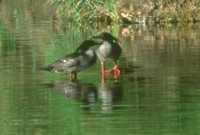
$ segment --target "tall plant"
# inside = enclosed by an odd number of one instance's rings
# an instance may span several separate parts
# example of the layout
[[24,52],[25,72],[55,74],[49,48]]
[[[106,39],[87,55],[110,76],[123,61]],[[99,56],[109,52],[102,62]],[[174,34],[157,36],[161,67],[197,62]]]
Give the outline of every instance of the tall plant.
[[86,21],[90,22],[97,21],[111,21],[116,20],[117,17],[116,12],[114,12],[117,0],[48,0],[48,4],[53,5],[54,5],[59,12],[62,16],[70,18],[74,21],[79,23],[86,20]]

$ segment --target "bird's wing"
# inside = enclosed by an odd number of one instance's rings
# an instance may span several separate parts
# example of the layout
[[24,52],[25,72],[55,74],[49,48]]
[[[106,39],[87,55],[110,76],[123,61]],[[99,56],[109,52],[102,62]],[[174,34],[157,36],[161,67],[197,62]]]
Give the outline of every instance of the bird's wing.
[[62,63],[64,63],[64,66],[67,67],[72,67],[80,65],[80,58],[79,57],[81,56],[75,56],[71,57],[68,57],[61,59]]
[[80,59],[79,61],[80,54],[78,53],[72,53],[74,54],[67,55],[60,59],[54,62],[51,66],[52,66],[54,70],[61,71],[63,71],[67,69],[65,68],[76,66],[80,64]]
[[112,60],[113,59],[115,61],[117,61],[119,58],[122,52],[122,50],[119,44],[117,43],[113,43],[112,46],[112,52],[110,56]]

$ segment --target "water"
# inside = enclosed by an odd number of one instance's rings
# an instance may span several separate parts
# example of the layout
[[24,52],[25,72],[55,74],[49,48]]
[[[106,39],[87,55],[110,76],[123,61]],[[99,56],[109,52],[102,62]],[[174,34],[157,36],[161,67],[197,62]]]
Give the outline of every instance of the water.
[[[95,66],[80,73],[78,82],[71,82],[67,80],[67,75],[48,73],[37,69],[48,64],[68,53],[72,52],[85,39],[95,34],[100,32],[100,30],[88,28],[82,29],[70,24],[56,27],[51,19],[51,13],[45,13],[45,8],[37,8],[40,10],[34,10],[39,4],[21,1],[17,4],[7,1],[2,1],[0,11],[0,100],[0,123],[1,134],[6,135],[64,135],[68,134],[75,135],[119,135],[123,134],[128,135],[191,135],[200,133],[200,73],[200,43],[199,24],[158,27],[148,26],[140,26],[136,25],[124,27],[102,28],[104,30],[110,30],[119,38],[123,51],[122,55],[119,62],[123,72],[118,81],[114,80],[113,76],[107,76],[104,83],[101,82],[100,69],[100,64],[98,61]],[[112,67],[112,64],[107,64],[108,67]],[[30,4],[33,8],[30,11]]]

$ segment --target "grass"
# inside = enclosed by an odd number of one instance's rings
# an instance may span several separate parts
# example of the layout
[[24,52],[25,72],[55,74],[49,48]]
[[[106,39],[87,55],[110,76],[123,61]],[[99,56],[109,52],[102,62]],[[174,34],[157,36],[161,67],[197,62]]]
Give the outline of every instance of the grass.
[[200,21],[200,0],[160,0],[161,1],[155,0],[132,0],[128,1],[118,0],[48,0],[48,5],[53,5],[62,17],[67,18],[70,20],[79,24],[86,22],[90,24],[91,23],[98,22],[110,24],[114,22],[131,23],[138,23],[143,21],[153,23],[166,23],[189,22],[195,22]]
[[118,0],[103,0],[105,1],[99,0],[48,0],[48,4],[51,5],[55,6],[57,11],[64,17],[77,23],[81,23],[84,21],[86,21],[90,23],[97,21],[108,22],[109,24],[111,20],[116,20],[116,15],[114,11],[115,9],[115,5],[117,1]]

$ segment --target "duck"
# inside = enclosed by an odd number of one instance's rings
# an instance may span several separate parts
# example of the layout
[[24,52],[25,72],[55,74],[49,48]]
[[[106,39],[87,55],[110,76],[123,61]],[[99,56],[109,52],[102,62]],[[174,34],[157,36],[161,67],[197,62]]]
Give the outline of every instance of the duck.
[[69,73],[69,79],[70,81],[75,80],[77,80],[77,73],[90,67],[94,65],[95,64],[97,59],[96,52],[90,49],[90,47],[97,45],[98,43],[92,40],[84,40],[86,41],[82,42],[80,46],[72,53],[65,56],[60,59],[57,60],[48,66],[44,68],[41,68],[44,70],[56,73]]
[[[118,64],[118,60],[122,52],[122,50],[118,42],[118,39],[109,33],[107,32],[102,32],[102,33],[96,36],[91,37],[94,38],[98,38],[102,40],[103,41],[96,51],[96,53],[101,63],[101,72],[103,77],[107,74],[112,72],[114,74],[114,78],[117,79],[121,72],[119,67]],[[105,67],[105,62],[107,61],[110,60],[114,62],[114,67],[110,70],[106,70]]]

